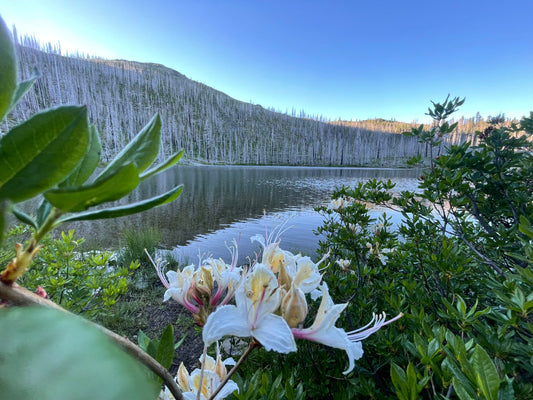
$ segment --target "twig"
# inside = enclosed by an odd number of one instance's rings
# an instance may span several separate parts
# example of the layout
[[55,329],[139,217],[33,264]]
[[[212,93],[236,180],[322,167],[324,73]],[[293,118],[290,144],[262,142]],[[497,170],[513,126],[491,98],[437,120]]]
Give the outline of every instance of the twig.
[[205,363],[207,354],[207,345],[204,345],[204,347],[201,362],[201,367],[200,378],[198,388],[197,396],[197,400],[200,400],[201,396],[205,367]]
[[224,387],[231,377],[236,371],[251,352],[255,348],[261,347],[261,344],[252,339],[249,344],[249,345],[245,351],[234,366],[229,372],[221,383],[218,387],[212,394],[208,400],[214,400],[216,396],[220,391]]
[[503,269],[499,268],[497,264],[486,256],[481,253],[474,245],[467,240],[465,236],[461,226],[459,225],[458,224],[459,230],[457,233],[458,237],[479,257],[487,264],[491,266],[497,273],[503,276],[504,274]]
[[[176,400],[184,400],[183,395],[176,382],[167,370],[153,358],[137,346],[127,339],[100,325],[84,319],[88,323],[101,331],[125,351],[145,365],[153,372],[161,378]],[[63,312],[74,317],[82,318],[71,313],[55,303],[47,299],[43,298],[16,284],[7,285],[0,281],[0,299],[5,299],[18,306],[42,306],[52,308]]]

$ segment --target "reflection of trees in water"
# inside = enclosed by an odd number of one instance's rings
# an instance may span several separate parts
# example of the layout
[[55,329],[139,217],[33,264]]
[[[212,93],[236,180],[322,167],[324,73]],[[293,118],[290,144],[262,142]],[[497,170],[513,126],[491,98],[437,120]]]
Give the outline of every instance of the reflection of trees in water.
[[409,176],[415,176],[414,172],[403,170],[372,170],[307,168],[179,166],[170,171],[153,180],[142,183],[136,192],[131,194],[128,201],[138,201],[161,193],[178,184],[184,184],[184,189],[178,200],[170,204],[140,214],[108,221],[83,222],[65,226],[64,229],[75,227],[79,235],[85,236],[88,242],[108,247],[118,245],[123,228],[143,229],[149,227],[157,227],[162,232],[164,245],[171,246],[183,244],[197,235],[213,231],[237,221],[260,216],[264,210],[270,213],[291,208],[317,205],[327,200],[335,187],[347,181],[352,182],[358,179],[381,178],[385,179]]

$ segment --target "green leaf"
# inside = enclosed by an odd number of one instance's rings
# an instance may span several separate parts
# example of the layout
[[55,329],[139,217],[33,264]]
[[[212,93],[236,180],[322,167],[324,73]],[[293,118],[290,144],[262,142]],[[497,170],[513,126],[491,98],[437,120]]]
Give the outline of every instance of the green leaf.
[[100,210],[90,211],[74,214],[58,219],[56,225],[68,221],[90,220],[114,218],[130,215],[172,202],[178,197],[183,189],[183,185],[181,185],[161,195],[142,201],[123,206],[121,206]]
[[6,26],[2,18],[0,16],[0,122],[8,111],[11,105],[13,97],[17,87],[17,65],[14,48],[9,31]]
[[101,173],[96,180],[105,179],[114,173],[123,166],[130,163],[134,163],[140,173],[150,166],[155,159],[159,151],[161,132],[161,120],[158,113],[152,119],[137,135],[108,165]]
[[471,396],[467,390],[460,384],[458,380],[454,377],[452,380],[454,389],[460,400],[475,400],[476,398]]
[[36,222],[39,227],[42,226],[50,214],[52,210],[52,205],[44,198],[43,198],[37,210]]
[[60,188],[51,190],[44,193],[45,198],[55,207],[64,212],[77,212],[86,210],[90,207],[110,201],[118,200],[126,195],[136,188],[139,182],[137,168],[132,164],[128,164],[104,180],[97,181],[91,184],[87,185],[70,188]]
[[519,228],[520,232],[521,232],[526,235],[531,239],[533,239],[533,229],[530,222],[527,218],[522,215],[520,217],[520,223]]
[[25,213],[13,206],[12,208],[12,212],[16,218],[22,222],[35,228],[36,229],[38,229],[38,225],[36,221],[29,215]]
[[30,198],[46,190],[65,179],[77,165],[86,152],[89,141],[87,114],[86,108],[70,106],[57,108],[40,113],[14,128],[0,139],[0,199],[8,198],[16,202]]
[[141,174],[140,173],[139,179],[144,180],[161,172],[171,167],[177,163],[180,160],[184,153],[184,152],[183,148],[181,151],[175,154],[161,164],[160,164]]
[[187,336],[187,334],[184,334],[180,340],[174,345],[174,349],[177,350],[184,342]]
[[2,390],[1,397],[7,399],[28,399],[51,400],[67,399],[88,400],[111,400],[117,399],[142,400],[155,398],[159,389],[149,380],[148,370],[110,341],[103,333],[80,318],[67,315],[59,311],[40,307],[19,307],[0,311],[0,341],[2,345],[0,349],[0,386]]
[[79,186],[86,182],[89,177],[90,177],[97,167],[100,160],[101,142],[97,129],[94,125],[89,125],[89,144],[88,149],[83,158],[76,168],[71,173],[66,180],[61,183],[58,187],[75,186]]
[[472,363],[475,373],[477,386],[483,394],[485,399],[490,400],[497,400],[500,383],[500,379],[495,366],[485,350],[478,344],[474,349],[472,357]]
[[172,361],[174,357],[174,331],[172,325],[169,324],[163,332],[160,339],[158,348],[157,353],[156,360],[163,366],[167,369],[169,369],[171,365]]
[[404,370],[399,366],[393,362],[391,364],[390,374],[392,382],[395,388],[397,397],[401,400],[409,400],[408,390],[407,383],[407,378]]
[[153,358],[155,359],[157,354],[157,350],[158,344],[157,340],[151,340],[148,344],[146,352]]
[[411,400],[416,400],[418,397],[418,392],[417,387],[418,381],[417,377],[416,372],[412,363],[410,361],[407,368],[406,378],[407,376],[407,383],[409,398]]
[[143,350],[146,352],[149,344],[150,342],[150,338],[141,330],[139,330],[138,335],[138,346]]
[[35,77],[28,80],[19,83],[17,86],[10,105],[6,111],[6,115],[15,107],[18,102],[27,92],[33,85],[37,78],[38,77]]

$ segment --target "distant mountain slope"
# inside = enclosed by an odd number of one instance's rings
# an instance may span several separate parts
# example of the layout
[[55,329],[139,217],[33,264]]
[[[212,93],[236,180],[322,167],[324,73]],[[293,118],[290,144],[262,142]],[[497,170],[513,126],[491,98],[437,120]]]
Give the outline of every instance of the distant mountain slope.
[[[142,63],[120,60],[110,60],[65,57],[54,53],[52,48],[44,52],[24,44],[18,48],[22,78],[27,78],[38,71],[41,75],[34,87],[24,98],[13,114],[15,121],[27,117],[39,109],[62,104],[87,104],[91,121],[100,129],[103,146],[103,160],[110,159],[158,111],[163,119],[163,150],[166,155],[184,147],[186,159],[212,163],[360,166],[386,166],[401,165],[407,157],[426,152],[414,139],[400,135],[373,131],[366,129],[290,116],[270,111],[260,106],[238,101],[219,91],[189,79],[178,72],[157,64]],[[463,135],[457,135],[450,139],[459,143],[467,138]]]

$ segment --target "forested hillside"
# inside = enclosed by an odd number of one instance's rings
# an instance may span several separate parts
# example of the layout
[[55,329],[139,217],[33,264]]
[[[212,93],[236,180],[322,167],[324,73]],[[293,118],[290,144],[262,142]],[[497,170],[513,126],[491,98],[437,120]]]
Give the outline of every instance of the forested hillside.
[[[102,160],[111,159],[157,111],[163,119],[163,149],[167,155],[183,147],[186,159],[210,163],[365,166],[390,166],[403,164],[406,158],[420,154],[425,155],[426,150],[415,138],[307,118],[300,118],[270,111],[260,106],[238,101],[221,92],[187,78],[183,75],[161,65],[118,60],[105,60],[94,58],[64,57],[58,48],[48,46],[42,51],[34,39],[24,38],[18,48],[22,80],[39,73],[40,77],[12,114],[11,123],[27,117],[36,111],[48,107],[63,104],[84,104],[88,107],[90,118],[100,131],[103,147]],[[473,136],[457,133],[448,139],[454,142],[461,142]]]
[[[340,120],[333,122],[336,124],[342,125],[374,131],[380,131],[392,133],[401,133],[410,130],[413,124],[399,121],[377,118],[358,121],[346,121]],[[476,131],[482,132],[491,125],[491,119],[496,117],[504,119],[503,125],[509,127],[513,123],[518,123],[518,119],[509,119],[504,116],[488,116],[483,118],[478,111],[476,116],[468,118],[462,117],[457,119],[451,118],[449,122],[450,124],[457,123],[457,132],[466,135],[464,136],[474,135]],[[425,129],[429,130],[432,127],[429,125],[425,125]]]

